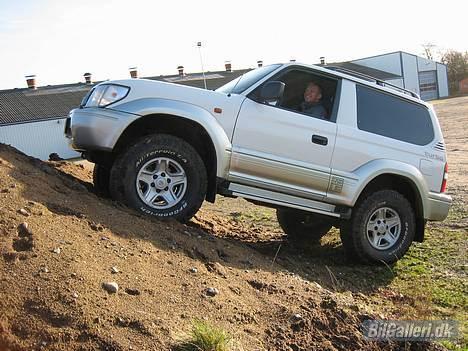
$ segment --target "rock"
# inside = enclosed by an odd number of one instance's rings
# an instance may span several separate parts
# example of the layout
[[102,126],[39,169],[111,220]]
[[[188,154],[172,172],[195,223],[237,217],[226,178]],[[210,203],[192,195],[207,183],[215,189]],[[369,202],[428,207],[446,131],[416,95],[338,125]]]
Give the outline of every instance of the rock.
[[119,289],[119,287],[117,283],[115,282],[104,282],[102,285],[103,289],[110,293],[117,293]]
[[61,252],[61,248],[59,247],[55,248],[51,251],[56,254],[60,254]]
[[293,314],[291,317],[291,321],[294,323],[301,321],[303,319],[302,315],[298,314]]
[[205,292],[207,296],[213,297],[219,294],[219,290],[218,289],[213,287],[210,287],[206,289]]
[[27,217],[31,215],[30,214],[26,209],[22,208],[18,210],[18,213],[22,214],[22,215]]
[[24,223],[20,223],[17,228],[18,234],[20,237],[24,237],[31,236],[33,235],[32,231],[29,227],[28,223],[26,222],[22,222]]
[[193,273],[197,273],[198,272],[197,268],[193,267],[189,269],[189,272]]
[[71,276],[72,278],[76,278],[77,276],[77,274],[73,272],[72,274],[71,272]]
[[118,268],[114,266],[111,268],[111,273],[114,274],[116,274],[120,272]]
[[2,188],[1,193],[8,193],[11,191],[9,189],[5,188],[6,189],[3,189]]
[[44,268],[41,268],[40,272],[47,273],[49,273],[49,269],[46,267],[42,267]]
[[72,294],[73,298],[76,298],[74,299],[78,298],[78,294],[79,293],[75,292]]
[[205,264],[205,265],[208,271],[216,274],[224,278],[226,278],[226,271],[225,269],[220,263],[216,262],[209,262]]
[[141,293],[138,289],[132,288],[126,288],[125,291],[128,294],[134,296],[140,295]]

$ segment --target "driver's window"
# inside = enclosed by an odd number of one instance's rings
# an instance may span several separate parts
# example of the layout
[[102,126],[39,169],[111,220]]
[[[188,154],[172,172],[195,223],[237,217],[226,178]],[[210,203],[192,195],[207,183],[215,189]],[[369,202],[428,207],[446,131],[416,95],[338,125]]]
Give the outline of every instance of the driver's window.
[[330,120],[333,112],[333,107],[337,90],[338,80],[298,69],[294,69],[286,72],[279,76],[272,78],[272,80],[282,81],[286,85],[282,99],[274,104],[275,106],[326,120]]

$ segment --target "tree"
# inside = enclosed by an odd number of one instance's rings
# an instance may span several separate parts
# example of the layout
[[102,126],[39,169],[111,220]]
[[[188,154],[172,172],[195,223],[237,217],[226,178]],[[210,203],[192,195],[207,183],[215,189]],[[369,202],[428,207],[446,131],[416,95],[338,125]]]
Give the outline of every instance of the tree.
[[459,81],[463,79],[468,77],[468,52],[463,53],[458,51],[452,50],[448,50],[442,55],[441,60],[447,66],[448,76],[449,85],[451,93],[458,92]]
[[426,44],[422,44],[423,50],[424,51],[423,54],[426,58],[430,60],[434,60],[434,56],[433,51],[436,46],[435,44],[431,43],[424,43]]

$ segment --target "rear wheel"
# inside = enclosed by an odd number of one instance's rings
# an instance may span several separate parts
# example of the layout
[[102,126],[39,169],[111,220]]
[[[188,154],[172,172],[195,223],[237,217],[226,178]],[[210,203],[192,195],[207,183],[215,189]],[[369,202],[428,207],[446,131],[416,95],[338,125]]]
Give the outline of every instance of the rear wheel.
[[97,195],[103,197],[110,197],[109,183],[110,177],[110,169],[103,165],[99,164],[95,164],[93,171],[93,178],[94,190]]
[[302,245],[314,245],[319,244],[321,238],[330,231],[333,225],[329,219],[322,216],[307,212],[297,210],[283,209],[277,209],[277,216],[278,222],[283,230],[291,241],[292,242]]
[[206,195],[207,183],[207,173],[203,161],[191,145],[179,138],[170,135],[156,134],[143,139],[128,149],[114,165],[111,176],[111,190],[115,199],[123,201],[128,205],[146,214],[160,218],[173,218],[182,222],[188,221],[199,209]]
[[372,194],[356,205],[351,220],[341,226],[340,234],[344,249],[349,257],[359,259],[360,261],[372,263],[384,263],[388,264],[393,263],[402,257],[408,250],[415,236],[415,217],[413,208],[407,199],[401,194],[393,190],[382,190]]

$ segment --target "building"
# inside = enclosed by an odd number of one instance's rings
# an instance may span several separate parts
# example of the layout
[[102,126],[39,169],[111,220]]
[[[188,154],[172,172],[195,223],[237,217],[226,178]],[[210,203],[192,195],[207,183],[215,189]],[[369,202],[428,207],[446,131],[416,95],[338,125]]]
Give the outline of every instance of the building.
[[[80,154],[74,151],[68,146],[68,142],[64,135],[65,121],[68,115],[69,111],[79,106],[80,102],[93,85],[90,73],[85,73],[85,82],[73,84],[37,87],[35,76],[26,76],[28,88],[18,89],[0,90],[0,143],[9,144],[28,155],[44,160],[49,159],[49,155],[53,153],[64,159],[78,158]],[[206,80],[207,89],[215,89],[238,77],[251,69],[232,71],[230,63],[226,63],[224,71],[188,74],[184,73],[183,67],[179,66],[177,75],[146,77],[150,79],[203,88]],[[129,75],[134,78],[139,77],[136,68],[132,68]]]
[[372,76],[379,79],[417,93],[424,100],[431,100],[449,96],[448,83],[447,68],[444,64],[412,54],[401,51],[394,52],[345,62],[330,64]]
[[73,158],[81,155],[68,147],[67,141],[63,133],[66,119],[70,110],[78,105],[91,86],[84,84],[77,84],[35,88],[35,86],[30,88],[6,90],[0,91],[0,142],[11,145],[28,155],[41,159],[47,160],[50,154],[55,153],[64,158]]
[[459,93],[464,94],[468,94],[468,78],[465,78],[459,82]]

